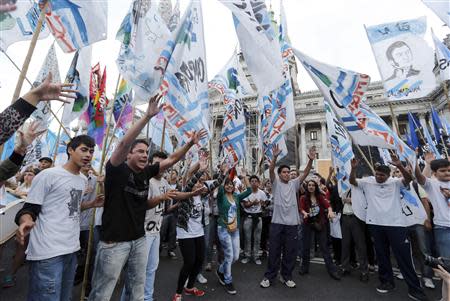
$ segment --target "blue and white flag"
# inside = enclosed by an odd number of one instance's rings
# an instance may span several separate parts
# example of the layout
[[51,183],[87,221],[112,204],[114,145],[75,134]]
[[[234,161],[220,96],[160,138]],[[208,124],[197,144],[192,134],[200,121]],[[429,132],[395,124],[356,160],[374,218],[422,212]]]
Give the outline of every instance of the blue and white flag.
[[53,0],[49,2],[46,14],[46,23],[49,29],[55,38],[58,44],[64,52],[68,53],[73,52],[89,45],[107,38],[107,23],[108,1],[88,0]]
[[177,32],[178,32],[176,39],[170,43],[175,45],[165,72],[161,90],[168,91],[164,98],[163,110],[165,119],[180,142],[185,143],[189,141],[194,131],[199,131],[204,128],[208,133],[208,136],[201,140],[200,144],[205,145],[211,136],[211,132],[209,128],[209,120],[208,81],[207,76],[205,46],[204,41],[202,10],[200,1],[191,1],[189,6]]
[[349,181],[349,177],[351,170],[351,160],[354,156],[352,148],[352,142],[344,126],[342,125],[327,101],[324,101],[328,133],[331,145],[332,162],[336,172],[336,176],[338,183],[338,190],[341,197],[345,196],[351,188]]
[[[0,12],[0,51],[6,51],[9,46],[15,42],[27,40],[31,40],[39,19],[40,11],[38,4],[31,0],[23,0],[15,2],[16,8],[15,10],[8,12]],[[39,35],[39,39],[47,38],[50,33],[45,22],[42,25],[41,31]]]
[[434,42],[437,61],[440,77],[442,81],[449,80],[450,80],[450,49],[441,41],[439,39],[434,33],[432,29],[432,37]]
[[[162,112],[153,117],[150,121],[148,125],[148,129],[149,137],[151,137],[151,142],[160,148],[162,146],[163,138],[163,131],[164,133],[164,151],[170,154],[173,152],[173,146],[170,137],[169,130],[167,127],[164,131],[164,117]],[[148,131],[145,127],[143,131]]]
[[407,20],[371,26],[366,28],[367,33],[384,85],[387,96],[390,100],[399,100],[417,98],[426,96],[436,88],[436,81],[433,69],[435,65],[433,52],[426,42],[423,38],[426,31],[426,18],[422,17],[417,19]]
[[425,124],[421,124],[422,126],[422,130],[425,137],[426,142],[426,146],[428,149],[430,151],[434,153],[437,159],[441,159],[442,157],[437,148],[435,142],[432,138],[429,132],[427,124],[426,125],[426,121]]
[[3,145],[3,152],[2,152],[0,160],[3,161],[7,159],[13,152],[15,145],[15,139],[16,137],[15,132]]
[[223,98],[225,110],[223,122],[222,133],[220,143],[224,154],[223,158],[230,166],[245,158],[246,152],[246,123],[244,109],[241,98],[253,92],[251,87],[246,78],[236,53],[235,52],[222,70],[209,83],[209,87],[218,91]]
[[450,4],[448,0],[422,0],[422,2],[438,16],[449,28],[450,26]]
[[[59,71],[59,67],[54,45],[52,44],[43,63],[39,72],[33,84],[34,87],[39,86],[45,79],[50,71],[52,74],[52,83],[61,83],[61,79]],[[51,114],[50,110],[51,106],[50,102],[39,102],[36,110],[32,115],[39,123],[38,130],[44,130],[48,128],[50,123]]]
[[369,106],[364,103],[365,96],[364,95],[370,82],[369,76],[322,63],[307,56],[294,48],[294,53],[303,65],[336,114],[339,119],[347,129],[355,144],[375,146],[385,148],[397,150],[401,158],[408,159],[411,164],[415,167],[415,152],[409,148],[385,122],[384,120],[371,110]]
[[280,46],[277,38],[277,34],[273,28],[271,22],[264,0],[218,0],[224,5],[232,11],[236,31],[246,64],[259,93],[265,96],[282,85],[285,80],[282,73],[283,67],[282,58],[280,54]]
[[120,50],[119,55],[116,61],[120,74],[125,79],[135,92],[134,105],[147,103],[148,98],[152,96],[156,90],[160,88],[162,79],[173,50],[175,46],[174,38],[166,24],[159,14],[157,5],[150,5],[141,0],[134,0],[131,5],[130,10],[123,20],[116,37],[122,44]]

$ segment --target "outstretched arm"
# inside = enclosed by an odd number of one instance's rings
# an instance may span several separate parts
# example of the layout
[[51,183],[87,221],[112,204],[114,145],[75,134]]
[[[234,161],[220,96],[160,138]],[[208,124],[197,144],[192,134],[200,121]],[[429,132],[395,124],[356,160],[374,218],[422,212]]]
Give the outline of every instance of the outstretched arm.
[[412,180],[412,176],[410,172],[404,167],[397,154],[393,152],[391,154],[391,164],[395,166],[399,169],[403,176],[402,183],[407,187]]
[[314,160],[316,156],[316,150],[315,146],[314,146],[309,149],[308,156],[309,160],[306,166],[302,175],[300,176],[299,177],[299,178],[301,184],[306,178],[309,174],[312,168],[312,165]]
[[357,187],[358,185],[356,178],[356,168],[359,162],[356,158],[353,158],[351,161],[351,171],[349,179],[350,184],[351,184]]
[[126,159],[128,153],[132,144],[135,140],[142,130],[147,124],[153,116],[157,115],[161,108],[161,107],[158,103],[162,96],[163,95],[158,94],[150,98],[149,101],[147,110],[144,116],[130,128],[122,139],[117,146],[113,154],[111,155],[110,162],[113,166],[117,166],[123,163]]
[[278,145],[274,145],[272,150],[273,156],[273,157],[270,163],[269,170],[270,181],[273,183],[276,177],[275,172],[275,167],[277,159],[281,152],[281,150]]

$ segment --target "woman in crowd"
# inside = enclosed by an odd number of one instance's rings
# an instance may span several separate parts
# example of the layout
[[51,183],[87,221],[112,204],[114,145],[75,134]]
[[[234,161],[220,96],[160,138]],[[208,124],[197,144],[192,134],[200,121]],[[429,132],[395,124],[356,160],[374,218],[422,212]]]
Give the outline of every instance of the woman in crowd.
[[327,217],[330,219],[334,218],[334,212],[332,211],[328,201],[320,191],[318,184],[313,180],[309,180],[307,183],[307,188],[305,194],[300,197],[298,209],[304,218],[303,241],[303,251],[302,262],[300,270],[301,275],[307,274],[309,271],[311,232],[315,231],[315,234],[318,238],[321,251],[325,261],[326,267],[330,276],[335,280],[339,280],[340,276],[338,275],[337,268],[333,262],[331,256],[330,251],[327,245]]
[[36,169],[35,169],[31,167],[27,168],[23,174],[23,182],[15,189],[14,194],[15,194],[21,197],[26,197],[31,187],[31,184],[33,179],[37,173]]

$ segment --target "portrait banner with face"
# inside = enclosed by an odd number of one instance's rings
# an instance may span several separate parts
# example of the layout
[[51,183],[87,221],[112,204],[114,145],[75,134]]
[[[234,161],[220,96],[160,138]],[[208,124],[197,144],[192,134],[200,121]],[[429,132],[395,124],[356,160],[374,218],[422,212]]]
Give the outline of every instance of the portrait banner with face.
[[367,33],[384,85],[387,97],[391,100],[398,100],[418,98],[426,96],[436,88],[436,79],[433,72],[434,65],[434,54],[432,49],[423,38],[426,30],[426,17],[422,17],[417,19],[407,20],[371,26],[366,28]]

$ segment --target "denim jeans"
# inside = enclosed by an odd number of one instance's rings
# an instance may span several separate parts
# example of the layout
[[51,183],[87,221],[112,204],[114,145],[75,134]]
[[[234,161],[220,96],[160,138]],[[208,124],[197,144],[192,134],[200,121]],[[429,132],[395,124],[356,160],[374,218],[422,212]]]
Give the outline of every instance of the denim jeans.
[[434,229],[435,239],[436,245],[439,256],[442,257],[450,258],[450,227],[437,226],[436,225]]
[[77,256],[75,252],[70,254],[62,255],[47,259],[34,261],[30,261],[29,270],[29,288],[27,300],[30,301],[68,301],[72,299],[72,292],[73,284],[77,263]]
[[[244,249],[246,257],[251,257],[255,259],[259,256],[258,255],[260,244],[261,235],[262,227],[261,217],[253,216],[249,215],[245,215],[243,225],[245,242],[244,240]],[[252,248],[252,236],[253,238],[253,251]]]
[[[207,258],[208,250],[209,252],[210,235],[210,229],[209,224],[204,226],[204,230],[205,248],[205,254],[204,258]],[[204,218],[208,218],[210,217],[206,217]]]
[[424,263],[423,254],[432,255],[431,246],[432,232],[425,229],[424,225],[417,224],[412,226],[408,227],[408,233],[411,239],[412,248],[414,263],[419,266],[423,277],[432,279],[434,275],[432,268]]
[[100,241],[97,247],[97,253],[92,282],[92,289],[89,297],[89,301],[109,301],[111,298],[121,272],[125,265],[127,265],[127,270],[125,274],[125,280],[129,294],[128,301],[141,301],[144,297],[145,269],[147,262],[147,257],[146,238],[142,237],[133,241],[108,243]]
[[231,234],[225,227],[218,226],[218,234],[221,245],[223,249],[224,255],[224,259],[223,263],[219,267],[219,272],[224,274],[225,283],[228,284],[232,282],[231,267],[233,263],[239,259],[240,244],[240,240],[239,231],[237,230]]

